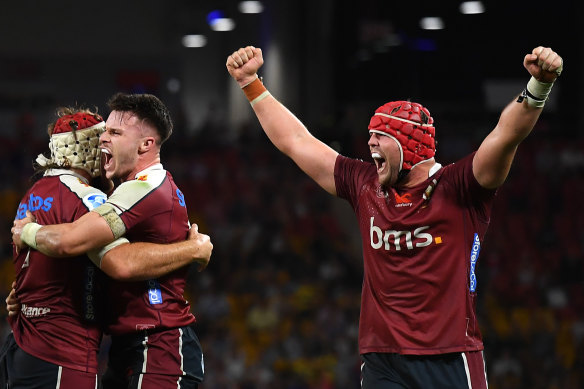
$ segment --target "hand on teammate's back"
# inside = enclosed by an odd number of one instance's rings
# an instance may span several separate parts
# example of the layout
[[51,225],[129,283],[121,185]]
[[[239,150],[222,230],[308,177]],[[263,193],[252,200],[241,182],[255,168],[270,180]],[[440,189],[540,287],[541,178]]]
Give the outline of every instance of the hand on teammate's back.
[[16,249],[16,253],[18,254],[20,250],[26,247],[26,244],[22,242],[21,237],[22,230],[25,225],[32,222],[36,222],[36,218],[30,211],[26,211],[26,217],[18,220],[14,220],[13,225],[11,229],[12,235],[12,240],[14,244]]
[[204,270],[207,266],[210,260],[213,248],[213,244],[212,244],[209,236],[205,234],[198,232],[198,225],[194,224],[189,231],[188,235],[187,240],[191,241],[195,244],[194,261],[199,265],[198,270],[200,272]]

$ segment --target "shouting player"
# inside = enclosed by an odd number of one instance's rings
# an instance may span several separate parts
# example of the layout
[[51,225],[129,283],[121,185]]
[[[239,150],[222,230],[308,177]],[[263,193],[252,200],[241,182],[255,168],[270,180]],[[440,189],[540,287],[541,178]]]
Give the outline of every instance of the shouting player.
[[538,47],[524,57],[523,65],[532,76],[525,90],[504,109],[497,124],[477,150],[454,164],[442,166],[435,161],[435,125],[429,111],[420,104],[408,101],[394,101],[377,108],[369,123],[369,147],[373,163],[345,157],[314,137],[297,118],[270,94],[256,75],[263,62],[261,49],[249,46],[237,50],[227,58],[226,68],[243,90],[267,136],[278,149],[287,155],[307,174],[329,193],[345,199],[350,203],[358,219],[363,249],[364,274],[359,327],[359,349],[362,359],[362,387],[366,389],[440,388],[483,389],[487,387],[482,340],[475,312],[475,271],[480,247],[488,225],[495,191],[506,179],[519,143],[530,133],[539,117],[552,86],[562,69],[562,58],[550,48]]

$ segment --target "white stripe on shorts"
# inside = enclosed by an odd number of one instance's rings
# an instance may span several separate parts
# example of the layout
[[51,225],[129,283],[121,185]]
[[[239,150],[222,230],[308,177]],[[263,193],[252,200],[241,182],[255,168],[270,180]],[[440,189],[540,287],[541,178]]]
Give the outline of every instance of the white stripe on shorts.
[[181,375],[184,375],[185,374],[184,369],[184,357],[182,351],[183,345],[183,341],[182,336],[183,338],[183,332],[181,328],[178,328],[179,334],[179,347],[178,351],[180,358],[180,369]]
[[148,348],[147,344],[148,340],[148,336],[146,335],[142,343],[144,345],[143,356],[143,362],[142,371],[139,378],[137,389],[141,389],[142,382],[143,378],[143,374],[146,373],[147,361],[147,354]]
[[58,369],[58,373],[56,387],[54,388],[58,389],[60,388],[61,380],[62,370],[62,366],[59,366]]
[[472,389],[472,386],[470,374],[468,363],[466,356],[464,352],[461,353],[461,354],[463,361],[467,379],[468,387],[470,389]]

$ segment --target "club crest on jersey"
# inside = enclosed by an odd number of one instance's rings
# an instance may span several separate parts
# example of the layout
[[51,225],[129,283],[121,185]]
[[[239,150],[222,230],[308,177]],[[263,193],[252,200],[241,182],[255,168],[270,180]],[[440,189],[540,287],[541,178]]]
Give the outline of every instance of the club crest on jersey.
[[87,206],[90,211],[98,207],[106,202],[107,198],[105,194],[101,193],[92,193],[85,196],[84,197],[82,201]]
[[387,198],[388,196],[388,194],[386,190],[380,185],[378,185],[375,190],[376,196],[379,198]]

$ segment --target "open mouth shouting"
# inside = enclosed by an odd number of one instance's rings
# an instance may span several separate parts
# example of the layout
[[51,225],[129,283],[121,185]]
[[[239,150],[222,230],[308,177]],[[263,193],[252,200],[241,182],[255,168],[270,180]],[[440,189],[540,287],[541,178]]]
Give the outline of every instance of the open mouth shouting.
[[104,162],[103,166],[106,171],[111,167],[113,163],[112,162],[113,157],[110,151],[104,148],[101,148],[101,157],[104,161]]
[[380,153],[372,150],[371,155],[376,165],[378,174],[382,173],[385,169],[387,164],[386,159],[382,157]]

